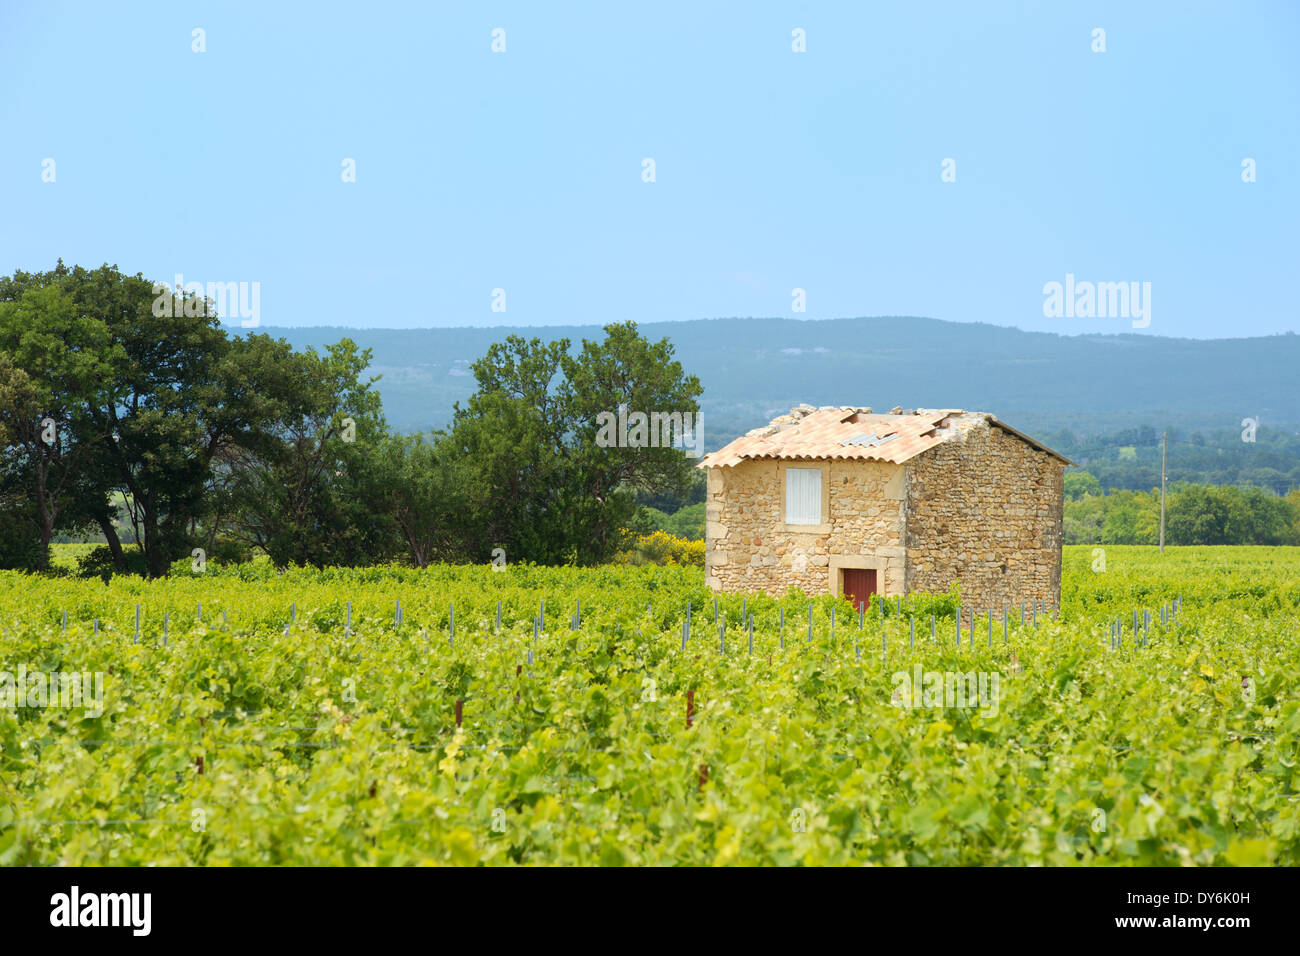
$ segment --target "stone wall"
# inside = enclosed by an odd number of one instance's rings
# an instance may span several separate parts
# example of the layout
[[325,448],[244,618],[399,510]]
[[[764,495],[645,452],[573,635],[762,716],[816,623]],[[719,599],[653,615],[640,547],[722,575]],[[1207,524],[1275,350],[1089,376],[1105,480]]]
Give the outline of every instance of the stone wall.
[[1059,606],[1063,525],[1063,462],[973,415],[951,419],[954,437],[908,462],[906,527],[907,591],[946,591],[954,580],[960,580],[963,606],[999,610],[1005,604],[1018,608],[1021,601],[1044,600],[1051,607]]
[[[759,460],[708,469],[706,508],[706,581],[711,588],[727,591],[763,591],[777,596],[793,586],[813,595],[839,591],[839,569],[847,567],[877,568],[877,588],[886,595],[904,593],[905,565],[903,501],[906,491],[904,466],[864,461],[783,462]],[[785,524],[784,466],[822,468],[824,488],[823,526],[811,531]]]

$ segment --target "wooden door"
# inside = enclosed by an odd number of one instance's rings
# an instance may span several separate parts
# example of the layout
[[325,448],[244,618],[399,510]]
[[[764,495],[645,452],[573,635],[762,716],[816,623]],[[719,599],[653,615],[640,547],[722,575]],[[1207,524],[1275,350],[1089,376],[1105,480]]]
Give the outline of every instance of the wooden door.
[[863,569],[843,568],[842,572],[842,595],[850,601],[855,610],[859,609],[864,602],[870,607],[871,596],[877,593],[877,569]]

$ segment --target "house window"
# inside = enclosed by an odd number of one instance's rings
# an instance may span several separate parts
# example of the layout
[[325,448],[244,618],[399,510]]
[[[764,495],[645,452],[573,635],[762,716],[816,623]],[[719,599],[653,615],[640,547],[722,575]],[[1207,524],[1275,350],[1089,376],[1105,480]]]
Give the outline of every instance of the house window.
[[821,469],[809,468],[786,468],[785,472],[786,484],[786,524],[817,525],[822,523]]

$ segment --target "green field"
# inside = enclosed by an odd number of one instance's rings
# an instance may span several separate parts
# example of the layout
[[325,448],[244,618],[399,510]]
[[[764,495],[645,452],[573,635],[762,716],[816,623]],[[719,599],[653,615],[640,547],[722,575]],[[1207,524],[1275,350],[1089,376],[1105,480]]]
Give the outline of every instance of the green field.
[[55,543],[50,545],[50,561],[52,568],[75,572],[81,559],[92,552],[98,545],[94,543]]
[[[1021,623],[1013,608],[1005,641],[998,608],[991,637],[984,611],[956,647],[953,596],[916,596],[859,625],[848,604],[816,599],[810,640],[808,598],[722,597],[726,651],[699,568],[390,568],[276,572],[264,563],[152,581],[0,575],[0,864],[805,864],[1290,865],[1300,860],[1300,549],[1107,547],[1102,572],[1090,547],[1067,548],[1061,612]],[[102,674],[102,715],[90,701],[43,700],[30,682],[35,672]],[[933,675],[985,690],[979,701],[948,692],[929,699]],[[1138,645],[1131,630],[1134,608],[1154,617]],[[1161,625],[1161,608],[1182,596],[1176,624]],[[682,649],[686,604],[692,604],[691,641]],[[534,640],[534,620],[545,600],[545,626]],[[754,623],[752,641],[741,620],[742,600]],[[1108,634],[1115,619],[1124,623],[1118,648]],[[922,676],[914,695],[898,675]]]

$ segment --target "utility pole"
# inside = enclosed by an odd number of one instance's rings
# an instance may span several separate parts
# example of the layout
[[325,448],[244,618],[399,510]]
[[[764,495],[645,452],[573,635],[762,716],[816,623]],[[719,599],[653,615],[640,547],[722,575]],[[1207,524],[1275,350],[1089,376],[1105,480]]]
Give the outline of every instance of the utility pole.
[[1164,551],[1165,535],[1165,499],[1166,477],[1167,439],[1167,429],[1162,436],[1162,458],[1161,481],[1159,548],[1161,555]]

